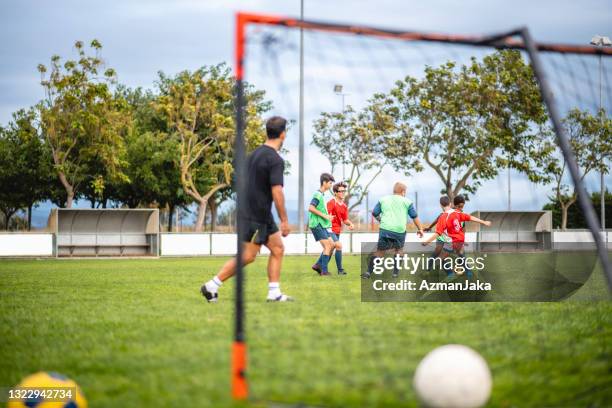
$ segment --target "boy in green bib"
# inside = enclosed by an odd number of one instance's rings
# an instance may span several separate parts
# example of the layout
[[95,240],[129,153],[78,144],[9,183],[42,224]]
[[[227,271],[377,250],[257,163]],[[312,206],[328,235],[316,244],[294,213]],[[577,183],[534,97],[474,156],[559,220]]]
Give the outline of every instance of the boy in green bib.
[[320,177],[320,189],[315,192],[308,208],[309,214],[309,220],[308,225],[316,241],[320,242],[324,251],[321,256],[320,269],[314,269],[322,276],[329,276],[328,265],[334,245],[333,241],[328,230],[331,226],[332,217],[328,212],[324,193],[332,187],[335,180],[331,174],[327,173],[323,173]]
[[[398,182],[394,184],[393,194],[381,198],[374,208],[372,214],[380,223],[379,236],[376,250],[368,265],[368,271],[362,277],[367,279],[371,276],[373,264],[376,258],[384,256],[385,252],[389,250],[394,250],[395,254],[400,254],[404,246],[407,226],[409,217],[413,220],[418,229],[417,234],[419,237],[423,237],[423,228],[412,201],[405,197],[407,189],[405,184]],[[399,272],[395,265],[393,273],[393,277],[399,277]]]

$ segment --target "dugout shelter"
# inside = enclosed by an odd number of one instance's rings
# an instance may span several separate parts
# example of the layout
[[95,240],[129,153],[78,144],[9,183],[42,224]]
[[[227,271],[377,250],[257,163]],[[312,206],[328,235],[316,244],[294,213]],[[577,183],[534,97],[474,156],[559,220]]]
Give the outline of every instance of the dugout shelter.
[[529,251],[548,250],[552,249],[552,211],[476,211],[471,214],[483,220],[491,221],[492,225],[488,227],[473,223],[468,223],[469,227],[468,231],[478,232],[478,246],[480,251]]
[[159,209],[68,209],[53,209],[49,217],[49,230],[54,233],[55,241],[55,255],[59,257],[82,256],[159,256]]

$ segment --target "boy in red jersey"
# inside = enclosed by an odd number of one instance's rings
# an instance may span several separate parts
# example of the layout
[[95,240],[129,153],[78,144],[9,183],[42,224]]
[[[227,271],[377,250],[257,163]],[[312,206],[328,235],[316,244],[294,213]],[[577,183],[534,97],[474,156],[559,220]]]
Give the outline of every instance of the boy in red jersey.
[[333,186],[334,198],[327,203],[328,213],[334,217],[332,220],[331,237],[334,242],[335,254],[335,259],[339,275],[347,275],[342,266],[342,245],[340,241],[340,234],[342,230],[342,224],[347,225],[350,231],[354,228],[353,224],[348,217],[348,207],[344,200],[347,188],[347,183],[341,182]]
[[[452,250],[449,245],[444,245],[451,241],[449,241],[448,237],[444,234],[437,237],[436,242],[436,247],[433,254],[434,258],[440,256],[443,250],[446,252],[450,252],[447,250]],[[452,208],[462,213],[465,205],[465,197],[461,195],[454,196]],[[450,204],[450,200],[448,196],[442,196],[440,199],[440,204],[443,209]],[[431,225],[424,230],[426,232],[432,231],[437,224],[439,219],[445,213],[442,213],[433,221]],[[465,222],[461,223],[462,228],[465,228]],[[447,254],[442,254],[443,259]]]
[[[491,225],[491,221],[485,221],[465,213],[460,210],[454,209],[450,206],[450,202],[447,200],[448,204],[442,206],[443,212],[438,216],[435,233],[422,244],[425,245],[440,237],[445,237],[450,243],[451,248],[447,252],[453,252],[460,257],[464,257],[465,234],[463,222],[469,221],[476,222],[487,227]],[[461,204],[461,209],[464,207]]]
[[[327,202],[327,206],[328,214],[332,216],[332,225],[330,235],[334,243],[335,255],[335,259],[339,275],[346,275],[346,273],[342,266],[342,244],[339,239],[343,224],[348,226],[349,230],[353,230],[354,226],[348,217],[348,207],[344,201],[347,188],[347,184],[344,182],[339,182],[334,185],[332,189],[334,193],[334,198]],[[320,265],[321,257],[313,267],[314,271],[320,269]]]

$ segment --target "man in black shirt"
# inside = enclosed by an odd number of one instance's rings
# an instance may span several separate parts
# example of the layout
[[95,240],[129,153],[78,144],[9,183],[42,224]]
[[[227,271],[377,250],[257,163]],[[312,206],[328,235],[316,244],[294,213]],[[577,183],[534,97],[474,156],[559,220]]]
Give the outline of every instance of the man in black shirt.
[[[276,116],[269,119],[266,123],[267,140],[248,157],[246,172],[247,176],[245,205],[241,210],[240,219],[244,226],[244,235],[239,238],[244,242],[243,261],[245,266],[254,261],[263,243],[271,251],[268,263],[268,278],[269,282],[268,301],[292,301],[291,297],[282,294],[279,283],[284,247],[281,237],[289,235],[289,228],[283,190],[284,162],[278,153],[286,137],[286,119]],[[216,276],[201,287],[201,292],[208,302],[216,302],[218,298],[218,290],[225,280],[234,275],[237,266],[234,258],[224,264],[220,271]],[[275,223],[271,210],[272,202],[274,202],[280,221],[280,231]]]

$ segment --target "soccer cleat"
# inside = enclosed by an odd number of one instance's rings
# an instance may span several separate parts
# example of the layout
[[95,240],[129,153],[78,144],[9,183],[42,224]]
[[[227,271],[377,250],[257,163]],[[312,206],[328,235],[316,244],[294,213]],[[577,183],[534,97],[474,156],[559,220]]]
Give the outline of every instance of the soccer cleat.
[[332,275],[328,272],[322,272],[321,271],[320,276],[329,276]]
[[214,292],[215,293],[208,291],[208,290],[204,284],[201,288],[201,294],[206,298],[207,302],[212,303],[216,303],[218,300],[218,293]]
[[267,302],[293,302],[294,300],[295,299],[291,297],[284,294],[281,294],[281,295],[275,298],[267,298]]
[[361,277],[363,279],[369,279],[371,275],[369,272],[366,272],[362,274]]
[[311,266],[312,270],[313,270],[319,274],[323,273],[322,272],[321,266],[318,263]]
[[392,274],[393,279],[394,278],[398,278],[399,276],[399,271],[395,270],[394,270]]
[[338,269],[338,275],[347,275],[347,273],[344,269],[340,269],[339,271]]

